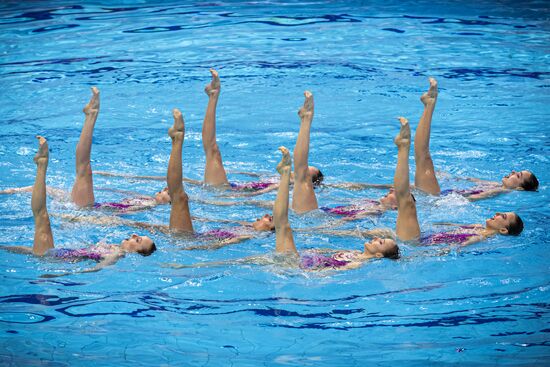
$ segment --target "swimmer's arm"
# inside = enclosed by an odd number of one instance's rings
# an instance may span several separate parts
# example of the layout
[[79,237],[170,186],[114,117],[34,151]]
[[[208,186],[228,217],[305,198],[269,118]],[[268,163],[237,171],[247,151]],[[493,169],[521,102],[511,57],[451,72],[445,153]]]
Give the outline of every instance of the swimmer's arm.
[[362,266],[364,262],[360,261],[354,261],[345,265],[345,266],[334,269],[335,270],[341,271],[346,270],[351,270],[356,269]]
[[395,233],[390,229],[383,229],[364,230],[319,230],[315,232],[320,233],[327,234],[342,237],[351,237],[366,238],[364,237],[370,238],[374,237],[389,238],[396,238]]
[[251,236],[239,236],[239,237],[228,239],[221,241],[217,241],[202,245],[187,246],[181,249],[186,251],[191,250],[216,250],[227,246],[245,241],[254,238]]
[[[48,186],[46,189],[47,194],[54,198],[55,199],[60,201],[68,198],[69,196],[68,192],[65,191],[61,189]],[[26,187],[12,188],[11,188],[0,191],[0,194],[15,194],[25,192],[32,192],[33,188],[33,186],[24,186]]]
[[117,216],[103,216],[99,217],[93,216],[75,216],[67,214],[53,214],[51,216],[60,217],[64,220],[71,222],[81,222],[100,225],[106,225],[110,226],[125,225],[129,226],[143,229],[147,230],[152,233],[160,232],[165,233],[169,233],[168,226],[161,224],[152,224],[144,222],[134,221],[121,218]]
[[388,228],[377,228],[377,229],[362,231],[361,230],[361,234],[365,237],[374,238],[372,237],[389,238],[396,239],[396,235],[394,231]]
[[252,256],[244,258],[238,259],[227,260],[214,262],[207,262],[191,264],[190,265],[171,263],[163,263],[161,266],[165,268],[181,269],[186,268],[192,268],[215,267],[235,265],[246,264],[263,265],[267,265],[272,263],[264,254],[259,256]]
[[298,232],[307,232],[320,231],[318,230],[324,231],[328,231],[330,230],[326,228],[336,228],[348,223],[349,222],[343,219],[337,219],[339,220],[334,220],[326,222],[318,226],[312,227],[299,228],[293,229],[293,231]]
[[366,210],[352,216],[346,217],[341,220],[346,221],[352,221],[366,218],[367,217],[373,216],[381,214],[384,210],[376,209],[369,209],[371,210]]
[[245,226],[250,226],[251,224],[250,222],[244,221],[235,220],[227,219],[216,219],[200,217],[192,217],[194,221],[207,222],[221,223],[234,224]]
[[171,232],[168,225],[160,224],[152,224],[144,222],[127,220],[121,219],[121,224],[130,226],[146,230],[153,234],[157,232],[165,233],[166,234],[170,234]]
[[[314,232],[324,234],[341,237],[363,237],[360,230],[328,230],[318,229]],[[304,231],[306,230],[301,230]]]
[[52,213],[51,216],[60,218],[63,220],[70,222],[77,222],[94,224],[101,225],[107,225],[111,226],[122,225],[129,221],[120,218],[116,216],[105,216],[97,217],[99,216],[94,216],[76,215],[78,216],[67,214],[62,214]]
[[102,176],[115,177],[119,177],[133,179],[155,180],[159,181],[163,181],[166,179],[165,176],[149,176],[135,175],[123,173],[110,172],[106,171],[94,171],[93,174]]
[[366,189],[370,188],[389,189],[393,187],[393,184],[382,184],[360,183],[353,183],[349,182],[351,183],[334,183],[336,184],[325,183],[322,185],[328,187],[345,189],[350,190],[355,190],[357,191]]
[[33,250],[31,247],[23,246],[0,246],[0,249],[6,250],[6,251],[19,254],[33,254]]
[[115,264],[121,256],[115,255],[110,255],[112,256],[107,256],[100,261],[97,265],[91,268],[86,269],[78,271],[71,272],[67,272],[56,274],[44,274],[39,277],[44,278],[54,278],[71,275],[78,274],[98,272],[108,266]]
[[274,201],[268,200],[246,200],[241,203],[241,204],[246,205],[255,206],[268,209],[273,209],[274,203]]
[[244,175],[252,177],[261,177],[261,175],[260,174],[251,172],[239,171],[227,170],[226,173],[231,174]]
[[[166,176],[159,176],[139,175],[135,175],[129,174],[119,173],[104,171],[94,171],[93,173],[96,175],[112,177],[119,177],[131,179],[147,180],[162,181],[166,181]],[[204,183],[201,181],[187,178],[183,177],[181,181],[195,185],[201,185]]]
[[227,196],[231,197],[250,197],[257,196],[273,191],[277,190],[279,186],[279,183],[275,183],[261,190],[255,191],[248,191],[233,193]]
[[14,194],[24,192],[32,192],[33,186],[24,186],[26,187],[12,188],[11,188],[3,190],[0,191],[0,194]]
[[488,190],[481,193],[468,196],[467,195],[467,199],[470,201],[475,201],[485,199],[499,195],[511,191],[506,189],[500,188],[496,188],[494,189]]
[[490,184],[499,185],[499,183],[495,181],[485,180],[472,177],[465,177],[463,178],[459,177],[458,179],[464,180],[480,184]]
[[252,200],[240,201],[224,201],[206,200],[195,197],[196,198],[191,198],[191,202],[196,202],[204,204],[220,206],[225,206],[246,205],[255,206],[265,208],[273,208],[273,201]]
[[432,224],[435,226],[449,226],[456,227],[475,228],[483,228],[483,226],[479,224],[467,224],[461,223],[443,222],[436,222]]
[[465,242],[460,245],[460,247],[463,247],[468,246],[481,241],[485,239],[485,237],[480,235],[481,236],[476,236],[472,237]]
[[134,197],[150,197],[149,195],[145,195],[134,191],[124,190],[109,188],[99,188],[96,190],[113,192]]

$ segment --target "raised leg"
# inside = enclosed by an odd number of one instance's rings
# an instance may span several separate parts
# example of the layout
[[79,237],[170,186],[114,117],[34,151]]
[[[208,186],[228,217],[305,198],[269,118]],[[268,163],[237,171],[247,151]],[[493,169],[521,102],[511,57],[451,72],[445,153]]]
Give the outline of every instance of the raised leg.
[[436,80],[432,78],[429,79],[430,85],[429,90],[421,96],[421,100],[424,105],[424,110],[419,122],[415,135],[414,147],[416,167],[415,178],[415,184],[417,188],[431,195],[440,195],[440,188],[435,173],[433,162],[430,153],[429,144],[432,118],[437,99],[438,89]]
[[398,156],[396,169],[394,177],[394,187],[397,199],[398,213],[396,225],[396,234],[400,239],[405,241],[414,239],[420,237],[420,228],[418,223],[416,207],[415,201],[410,192],[409,177],[409,158],[411,138],[410,127],[407,119],[400,117],[401,128],[399,133],[396,137],[394,141],[398,148]]
[[91,88],[93,94],[88,104],[84,107],[83,111],[85,115],[85,119],[78,144],[76,150],[76,176],[71,195],[72,201],[77,205],[82,207],[91,206],[95,203],[93,188],[93,182],[91,165],[90,160],[92,144],[93,131],[98,116],[100,104],[99,91],[95,86]]
[[314,106],[313,95],[308,91],[304,91],[305,101],[298,113],[301,119],[301,123],[299,132],[294,151],[294,157],[295,161],[294,168],[294,183],[292,203],[292,207],[296,212],[301,213],[307,212],[318,208],[318,205],[310,173],[308,167],[308,160],[310,140],[310,131],[314,113]]
[[283,156],[277,167],[277,171],[281,174],[280,182],[276,199],[273,208],[273,217],[276,234],[276,253],[288,253],[297,254],[292,231],[288,219],[289,191],[291,164],[291,159],[288,149],[283,146],[278,149],[282,152]]
[[172,140],[172,146],[167,173],[167,182],[171,203],[170,219],[169,228],[175,232],[193,232],[192,222],[189,207],[189,202],[188,195],[185,193],[182,182],[182,148],[185,130],[184,121],[181,112],[177,109],[173,109],[174,125],[169,129],[168,134]]
[[211,82],[205,87],[205,91],[209,98],[204,120],[203,124],[202,135],[203,146],[206,157],[206,161],[204,177],[204,182],[209,185],[216,186],[228,185],[226,173],[224,168],[220,151],[216,141],[216,108],[221,88],[219,76],[216,70],[210,69],[212,76]]
[[46,205],[46,184],[45,180],[49,156],[48,145],[46,139],[40,136],[36,136],[39,141],[39,149],[34,158],[37,168],[37,172],[32,193],[31,206],[35,224],[35,231],[33,245],[33,253],[40,256],[44,255],[49,249],[54,248],[54,244],[49,217]]

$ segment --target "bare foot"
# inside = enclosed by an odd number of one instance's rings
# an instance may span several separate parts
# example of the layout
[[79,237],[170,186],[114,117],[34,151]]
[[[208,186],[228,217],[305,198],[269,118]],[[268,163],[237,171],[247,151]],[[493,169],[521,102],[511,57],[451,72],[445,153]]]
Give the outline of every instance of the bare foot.
[[174,123],[172,127],[168,129],[168,134],[172,139],[179,138],[183,139],[184,134],[185,130],[184,122],[182,114],[180,110],[174,107],[173,111]]
[[438,89],[437,82],[435,79],[430,77],[429,80],[430,86],[428,91],[423,94],[420,98],[420,99],[424,105],[424,106],[431,105],[435,104],[437,97],[438,93]]
[[34,158],[34,161],[37,165],[46,164],[48,163],[49,154],[49,150],[47,141],[44,137],[40,136],[36,136],[36,137],[39,141],[39,148]]
[[276,168],[279,173],[281,174],[285,173],[290,172],[291,166],[291,159],[289,151],[286,147],[282,146],[277,149],[281,151],[282,155],[281,161],[279,163]]
[[221,86],[219,76],[217,71],[211,68],[210,71],[212,78],[211,82],[207,85],[205,87],[205,92],[209,97],[217,95],[220,93]]
[[397,135],[394,140],[394,142],[399,148],[404,147],[409,147],[410,145],[410,141],[411,135],[409,123],[407,119],[403,117],[399,117],[398,120],[399,119],[401,126],[400,132]]
[[314,109],[314,105],[313,96],[311,92],[307,91],[304,92],[305,100],[303,106],[299,109],[298,114],[302,119],[312,119],[313,117]]
[[99,91],[97,87],[92,87],[91,90],[93,94],[90,100],[87,105],[83,108],[83,112],[87,115],[92,114],[97,114],[99,111],[100,102],[99,97]]

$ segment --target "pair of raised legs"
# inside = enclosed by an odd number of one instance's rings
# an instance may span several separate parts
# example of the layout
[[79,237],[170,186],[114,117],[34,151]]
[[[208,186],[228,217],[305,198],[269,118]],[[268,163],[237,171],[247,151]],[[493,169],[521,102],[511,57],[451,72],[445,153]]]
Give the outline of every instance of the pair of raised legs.
[[[298,113],[301,120],[300,130],[295,147],[294,154],[295,159],[294,176],[294,190],[292,208],[298,212],[305,212],[318,208],[317,202],[313,188],[312,175],[312,171],[318,171],[317,169],[308,166],[308,160],[311,124],[313,119],[314,109],[313,95],[306,90],[304,103]],[[209,185],[216,186],[229,185],[224,167],[220,151],[216,141],[216,109],[221,87],[221,85],[218,73],[214,69],[210,69],[212,76],[211,82],[205,87],[205,91],[209,98],[205,114],[203,125],[202,136],[203,146],[206,157],[206,161],[204,177],[204,182]]]

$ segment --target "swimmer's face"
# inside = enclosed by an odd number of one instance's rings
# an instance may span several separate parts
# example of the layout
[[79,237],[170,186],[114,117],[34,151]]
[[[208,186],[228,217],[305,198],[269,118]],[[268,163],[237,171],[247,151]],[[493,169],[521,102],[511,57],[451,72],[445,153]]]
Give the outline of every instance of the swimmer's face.
[[385,257],[390,254],[395,254],[397,251],[397,246],[396,242],[392,239],[383,239],[376,237],[370,242],[364,244],[364,253],[371,256],[380,258]]
[[252,224],[253,228],[258,231],[273,231],[275,227],[274,224],[272,215],[266,214],[263,217],[259,218],[254,222]]
[[168,187],[165,187],[164,189],[160,191],[155,194],[155,201],[159,204],[166,204],[170,203],[171,199],[168,191]]
[[526,180],[530,179],[532,173],[526,170],[518,172],[514,171],[511,171],[511,173],[507,175],[502,178],[502,182],[503,186],[509,189],[518,189]]
[[126,239],[121,242],[121,248],[127,252],[133,253],[148,254],[152,253],[154,250],[154,243],[150,237],[146,236],[141,236],[134,234],[132,236]]
[[323,179],[323,177],[320,170],[317,168],[313,166],[308,166],[308,173],[310,176],[314,185],[319,185],[322,183]]
[[308,171],[312,178],[313,177],[314,177],[319,174],[320,170],[317,168],[313,166],[308,166]]
[[380,202],[383,206],[388,208],[395,209],[397,208],[397,198],[394,189],[390,189],[389,191],[384,197],[380,198]]
[[508,234],[508,227],[513,223],[517,222],[517,217],[515,213],[511,212],[504,213],[496,213],[493,217],[486,220],[486,228],[500,232],[502,234]]

